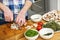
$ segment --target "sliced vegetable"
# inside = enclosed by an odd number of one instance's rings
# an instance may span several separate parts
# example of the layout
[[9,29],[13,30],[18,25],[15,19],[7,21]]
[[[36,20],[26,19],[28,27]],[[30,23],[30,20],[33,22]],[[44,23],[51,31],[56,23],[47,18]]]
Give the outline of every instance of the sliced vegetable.
[[37,22],[39,23],[37,24],[42,26],[43,24],[43,22]]
[[53,33],[48,33],[43,35],[48,36],[52,34]]
[[38,31],[42,29],[42,26],[40,25],[38,25],[37,28]]

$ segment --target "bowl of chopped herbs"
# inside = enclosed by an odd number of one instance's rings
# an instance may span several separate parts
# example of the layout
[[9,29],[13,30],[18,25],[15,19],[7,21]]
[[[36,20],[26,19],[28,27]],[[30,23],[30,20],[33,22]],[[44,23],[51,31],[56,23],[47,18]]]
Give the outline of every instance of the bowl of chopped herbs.
[[37,30],[33,29],[31,29],[27,30],[24,34],[24,36],[27,38],[25,39],[32,40],[36,40],[38,38],[39,34]]

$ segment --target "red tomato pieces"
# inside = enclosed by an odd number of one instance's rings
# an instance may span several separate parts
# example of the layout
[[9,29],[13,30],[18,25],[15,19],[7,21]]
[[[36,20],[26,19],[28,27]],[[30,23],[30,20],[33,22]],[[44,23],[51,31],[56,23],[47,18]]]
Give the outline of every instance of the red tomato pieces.
[[38,25],[37,28],[38,31],[42,29],[42,26]]
[[39,23],[37,24],[42,26],[43,24],[43,22],[37,22]]
[[37,29],[38,31],[42,29],[43,22],[38,22],[37,25],[38,23]]

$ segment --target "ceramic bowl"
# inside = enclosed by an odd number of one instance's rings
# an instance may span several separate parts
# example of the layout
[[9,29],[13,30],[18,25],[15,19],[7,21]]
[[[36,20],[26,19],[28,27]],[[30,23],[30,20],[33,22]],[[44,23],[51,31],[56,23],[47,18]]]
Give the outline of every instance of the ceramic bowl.
[[49,28],[42,28],[39,32],[39,33],[41,37],[41,38],[45,39],[49,39],[53,37],[54,33],[53,29]]
[[[36,40],[38,38],[39,34],[39,33],[36,35],[32,37],[29,37],[25,35],[25,34],[28,30],[24,33],[24,35],[26,39],[31,40]],[[29,29],[37,32],[38,32],[38,31],[34,29]]]
[[39,14],[35,14],[30,17],[33,22],[38,22],[42,20],[42,16]]

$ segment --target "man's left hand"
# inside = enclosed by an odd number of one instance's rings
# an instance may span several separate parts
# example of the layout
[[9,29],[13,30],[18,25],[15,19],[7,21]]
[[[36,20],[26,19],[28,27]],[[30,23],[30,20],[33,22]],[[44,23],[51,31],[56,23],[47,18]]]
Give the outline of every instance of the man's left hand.
[[21,26],[25,23],[26,19],[25,18],[25,14],[21,13],[20,13],[17,15],[16,22],[19,26]]

